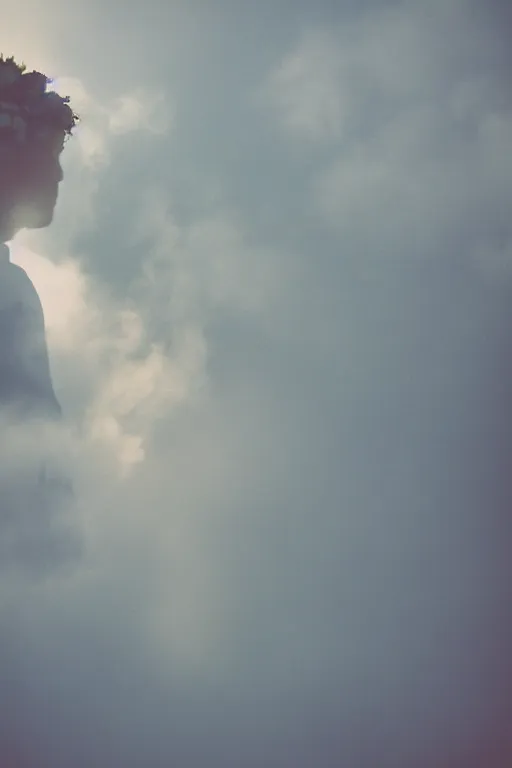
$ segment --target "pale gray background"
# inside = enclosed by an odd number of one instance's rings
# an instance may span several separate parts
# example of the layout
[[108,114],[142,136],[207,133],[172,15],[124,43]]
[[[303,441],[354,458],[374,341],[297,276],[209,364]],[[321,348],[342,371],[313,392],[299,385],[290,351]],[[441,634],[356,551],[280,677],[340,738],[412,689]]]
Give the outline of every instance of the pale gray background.
[[[107,2],[49,2],[5,7],[1,46],[34,67],[54,68],[58,86],[74,95],[83,124],[64,155],[65,180],[52,229],[28,236],[18,254],[42,294],[57,391],[71,424],[83,425],[76,464],[79,501],[72,537],[54,531],[48,557],[1,575],[1,729],[27,768],[212,768],[395,768],[504,766],[510,756],[510,543],[512,223],[511,13],[506,3],[453,0],[390,2]],[[125,434],[140,436],[140,460],[118,480]],[[140,340],[127,342],[118,314],[129,306],[144,328]],[[101,442],[93,430],[114,411],[122,436]],[[127,406],[121,404],[124,383],[133,394]],[[132,99],[119,116],[123,95]]]

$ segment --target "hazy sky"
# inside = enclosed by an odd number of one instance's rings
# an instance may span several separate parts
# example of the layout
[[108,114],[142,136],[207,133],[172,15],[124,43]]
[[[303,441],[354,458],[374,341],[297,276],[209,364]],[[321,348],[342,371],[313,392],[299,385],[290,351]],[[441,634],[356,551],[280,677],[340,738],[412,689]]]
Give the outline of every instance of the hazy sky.
[[503,768],[512,749],[506,726],[512,712],[510,571],[508,567],[512,372],[509,360],[512,323],[512,121],[510,13],[506,2],[468,0],[177,2],[27,1],[4,5],[0,50],[50,74],[81,116],[81,125],[65,149],[63,183],[54,223],[48,231],[22,233],[12,245],[12,258],[28,271],[43,300],[55,386],[69,425],[67,457],[75,478],[77,502],[64,521],[12,520],[0,570],[0,764],[32,768],[481,768]]

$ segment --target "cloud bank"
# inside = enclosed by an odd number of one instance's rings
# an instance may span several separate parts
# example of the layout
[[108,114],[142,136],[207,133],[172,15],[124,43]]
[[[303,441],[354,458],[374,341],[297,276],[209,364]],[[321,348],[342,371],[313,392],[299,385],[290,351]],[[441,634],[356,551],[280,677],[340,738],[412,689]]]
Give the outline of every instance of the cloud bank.
[[[13,259],[28,271],[44,304],[55,386],[67,418],[64,433],[37,438],[66,460],[75,482],[75,501],[59,518],[24,515],[3,523],[0,598],[0,764],[34,768],[256,766],[502,767],[511,756],[508,650],[511,632],[508,561],[511,434],[509,399],[510,256],[511,118],[503,4],[477,10],[472,2],[341,3],[335,13],[329,4],[265,3],[244,12],[226,1],[213,13],[201,5],[71,4],[51,0],[52,20],[33,3],[9,15],[2,44],[32,66],[56,73],[55,87],[71,96],[83,123],[64,153],[64,181],[54,224],[48,231],[24,233],[12,244]],[[5,476],[30,461],[33,434],[2,442]]]

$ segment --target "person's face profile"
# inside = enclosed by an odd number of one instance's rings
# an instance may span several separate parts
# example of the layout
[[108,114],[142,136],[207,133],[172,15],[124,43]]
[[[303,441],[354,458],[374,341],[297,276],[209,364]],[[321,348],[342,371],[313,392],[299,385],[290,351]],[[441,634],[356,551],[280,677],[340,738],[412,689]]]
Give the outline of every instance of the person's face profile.
[[52,222],[63,173],[60,158],[66,138],[70,136],[79,118],[69,106],[69,97],[63,97],[47,87],[54,81],[39,71],[27,72],[24,63],[17,64],[12,56],[7,58],[0,54],[0,237],[5,241],[11,239],[20,230],[46,227]]
[[52,222],[57,201],[60,182],[64,179],[61,163],[62,145],[53,148],[43,147],[29,148],[20,155],[18,166],[15,170],[15,176],[13,180],[14,194],[13,204],[16,209],[16,216],[18,227],[34,229],[46,227]]

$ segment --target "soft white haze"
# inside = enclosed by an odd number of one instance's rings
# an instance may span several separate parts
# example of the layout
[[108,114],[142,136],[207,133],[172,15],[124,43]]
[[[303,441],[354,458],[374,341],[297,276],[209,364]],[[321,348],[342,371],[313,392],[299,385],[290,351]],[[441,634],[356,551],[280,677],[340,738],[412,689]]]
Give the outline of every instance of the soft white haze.
[[[510,342],[512,325],[512,121],[510,12],[506,3],[465,0],[217,3],[89,0],[4,2],[0,50],[48,73],[82,118],[65,151],[63,183],[53,225],[46,231],[23,232],[12,243],[12,259],[27,270],[43,301],[55,388],[67,420],[64,456],[74,475],[77,499],[65,520],[11,521],[0,573],[0,768],[453,768],[503,768],[512,759],[510,675],[509,462],[512,455]],[[15,455],[24,463],[32,442],[21,434]]]

